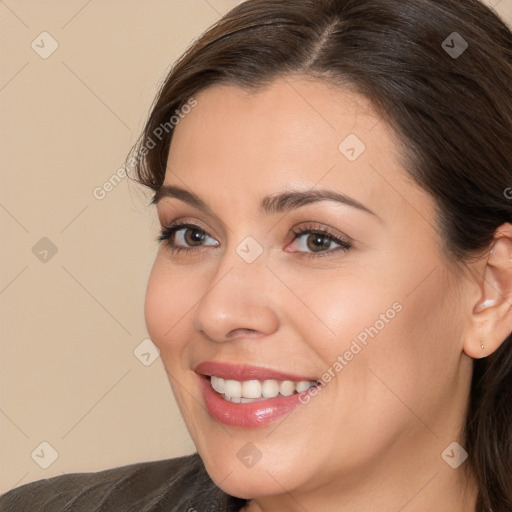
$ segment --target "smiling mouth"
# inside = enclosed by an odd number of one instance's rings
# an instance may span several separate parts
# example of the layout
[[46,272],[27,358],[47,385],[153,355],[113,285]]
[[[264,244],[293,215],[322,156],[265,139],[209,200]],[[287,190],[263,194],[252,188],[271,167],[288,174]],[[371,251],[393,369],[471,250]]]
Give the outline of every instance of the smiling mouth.
[[277,380],[273,379],[263,380],[249,380],[241,381],[223,378],[212,375],[210,378],[210,385],[224,400],[235,403],[247,403],[265,400],[271,398],[280,398],[303,392],[319,384],[319,381],[305,381]]
[[249,428],[257,428],[267,426],[295,409],[310,402],[310,397],[305,396],[311,391],[312,396],[316,396],[323,383],[313,374],[305,371],[302,375],[263,366],[217,361],[203,361],[192,368],[199,380],[199,386],[202,391],[205,406],[208,413],[215,421],[232,427]]

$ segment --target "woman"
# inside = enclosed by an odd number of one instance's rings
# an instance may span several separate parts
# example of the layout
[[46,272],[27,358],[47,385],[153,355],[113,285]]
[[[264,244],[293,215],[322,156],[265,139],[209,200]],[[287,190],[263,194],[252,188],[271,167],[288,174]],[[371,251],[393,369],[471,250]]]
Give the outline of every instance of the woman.
[[162,229],[158,253],[148,282],[145,307],[147,330],[160,352],[169,380],[198,453],[187,457],[130,465],[94,473],[64,475],[15,488],[0,499],[1,511],[22,510],[330,511],[512,511],[512,172],[512,33],[496,15],[477,0],[250,0],[239,5],[202,36],[176,64],[163,84],[133,156],[137,181],[151,189]]

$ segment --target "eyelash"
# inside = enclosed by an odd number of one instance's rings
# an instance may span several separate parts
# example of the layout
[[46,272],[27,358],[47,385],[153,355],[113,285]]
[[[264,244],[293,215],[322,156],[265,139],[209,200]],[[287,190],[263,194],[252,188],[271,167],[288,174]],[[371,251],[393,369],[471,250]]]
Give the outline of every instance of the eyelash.
[[[316,253],[300,252],[300,254],[315,258],[328,256],[341,250],[345,252],[352,248],[352,245],[346,240],[340,238],[326,228],[319,228],[311,225],[307,225],[296,230],[292,230],[291,234],[293,237],[289,242],[293,242],[298,238],[307,233],[312,234],[317,234],[325,236],[332,241],[340,245],[340,247],[333,249]],[[186,247],[173,245],[170,240],[177,231],[187,228],[205,235],[211,236],[198,226],[190,223],[180,223],[162,227],[161,233],[156,239],[158,243],[164,243],[169,250],[174,253],[179,253],[180,251],[191,252],[206,246],[190,247]]]

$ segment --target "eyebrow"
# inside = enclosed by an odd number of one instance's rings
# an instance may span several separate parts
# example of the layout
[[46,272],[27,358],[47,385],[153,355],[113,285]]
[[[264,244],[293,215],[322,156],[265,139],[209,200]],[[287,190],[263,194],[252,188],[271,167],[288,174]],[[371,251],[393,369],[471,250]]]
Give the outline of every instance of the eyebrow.
[[[267,196],[262,200],[258,211],[263,214],[274,214],[291,211],[305,205],[325,201],[331,201],[350,206],[379,218],[377,214],[367,207],[355,199],[329,189],[317,189],[306,191],[298,191],[294,190],[274,195]],[[211,216],[216,216],[210,206],[194,193],[176,186],[164,185],[155,194],[150,204],[155,205],[165,197],[175,198],[201,210],[205,213]]]

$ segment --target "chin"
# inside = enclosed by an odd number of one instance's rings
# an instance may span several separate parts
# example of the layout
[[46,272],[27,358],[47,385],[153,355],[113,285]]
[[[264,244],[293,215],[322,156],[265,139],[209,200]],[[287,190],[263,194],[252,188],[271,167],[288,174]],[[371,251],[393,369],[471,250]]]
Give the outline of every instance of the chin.
[[[273,458],[265,460],[261,459],[251,467],[245,467],[238,457],[235,451],[228,456],[223,457],[213,453],[203,454],[200,450],[200,455],[205,465],[206,470],[215,484],[228,494],[239,498],[248,499],[281,494],[286,490],[290,491],[301,484],[303,476],[296,473],[301,464],[295,464],[288,458],[284,467],[273,462],[277,459]],[[277,460],[286,459],[286,452],[282,454]]]
[[265,467],[258,470],[255,468],[243,470],[234,470],[231,464],[231,469],[221,468],[207,468],[208,473],[217,486],[229,495],[244,499],[250,499],[274,495],[278,495],[283,493],[283,487],[288,490],[290,487],[285,480],[282,486],[265,471]]

